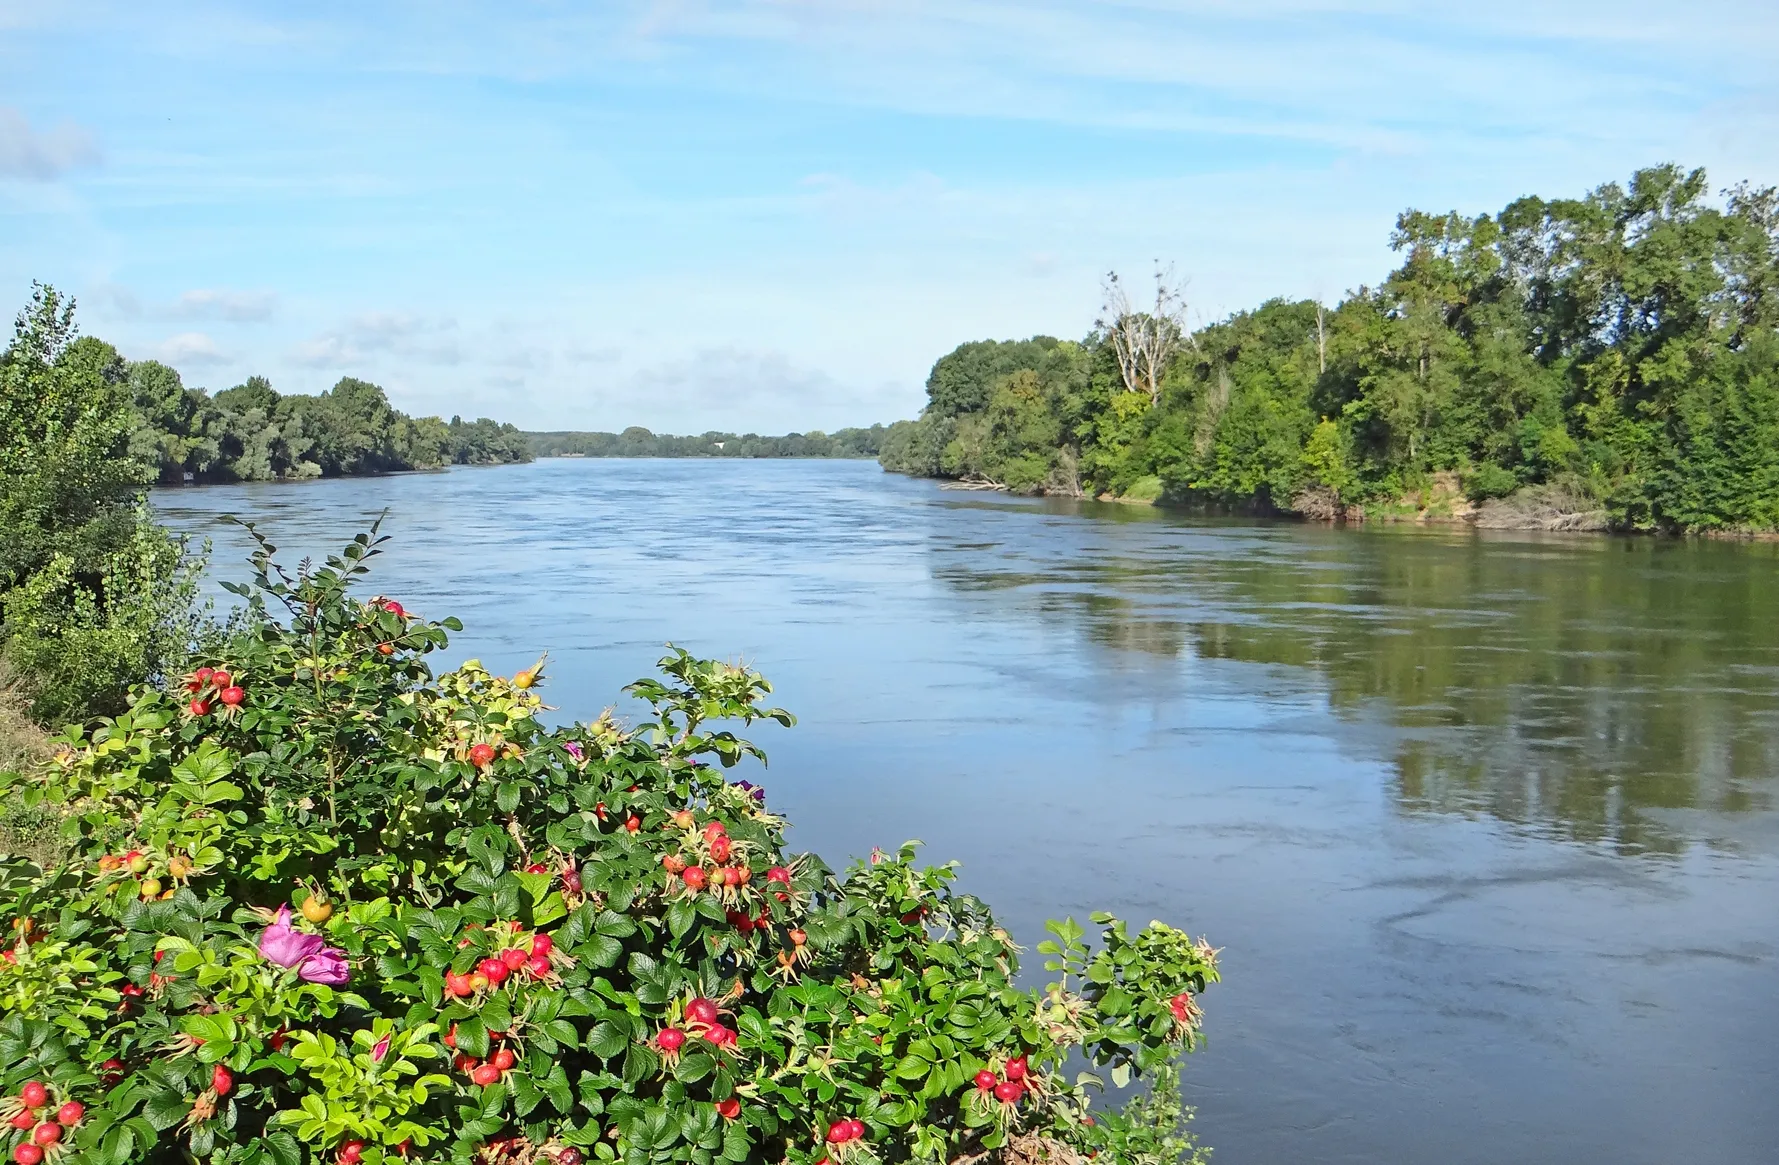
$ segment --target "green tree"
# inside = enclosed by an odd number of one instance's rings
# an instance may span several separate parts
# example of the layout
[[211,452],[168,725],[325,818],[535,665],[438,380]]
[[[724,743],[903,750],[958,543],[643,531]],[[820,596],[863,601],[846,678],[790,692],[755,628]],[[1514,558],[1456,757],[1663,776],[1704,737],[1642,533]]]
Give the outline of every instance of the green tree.
[[190,615],[195,585],[181,545],[151,522],[141,494],[156,468],[129,454],[137,419],[127,366],[107,344],[75,335],[74,304],[49,287],[36,284],[30,304],[17,317],[13,339],[0,359],[0,647],[9,665],[22,676],[37,716],[49,722],[120,709],[129,685],[150,679],[181,658],[196,627]]

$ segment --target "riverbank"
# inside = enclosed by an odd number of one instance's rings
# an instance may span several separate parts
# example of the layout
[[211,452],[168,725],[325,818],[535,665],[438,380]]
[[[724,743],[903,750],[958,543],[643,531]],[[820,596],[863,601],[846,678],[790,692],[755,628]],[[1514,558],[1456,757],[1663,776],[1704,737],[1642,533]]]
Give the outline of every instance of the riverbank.
[[[1665,538],[1700,538],[1726,541],[1779,542],[1779,530],[1740,527],[1685,530],[1637,529],[1614,525],[1609,512],[1596,500],[1553,484],[1532,486],[1503,497],[1475,502],[1465,496],[1455,473],[1440,473],[1426,490],[1391,503],[1339,504],[1331,497],[1300,494],[1289,511],[1271,507],[1247,509],[1224,507],[1207,512],[1249,514],[1258,517],[1296,518],[1308,523],[1339,526],[1371,524],[1405,524],[1514,532],[1647,535]],[[1095,496],[1094,501],[1133,506],[1151,506],[1183,513],[1207,513],[1206,507],[1172,499],[1155,491],[1138,490],[1133,494]],[[948,484],[943,488],[990,488]]]

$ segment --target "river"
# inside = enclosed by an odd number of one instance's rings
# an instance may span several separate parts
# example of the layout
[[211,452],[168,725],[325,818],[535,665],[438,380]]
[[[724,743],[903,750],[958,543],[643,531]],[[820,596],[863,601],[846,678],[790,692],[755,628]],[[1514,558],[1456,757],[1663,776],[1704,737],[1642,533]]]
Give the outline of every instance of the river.
[[464,619],[451,651],[509,673],[550,651],[546,696],[568,718],[591,718],[674,642],[700,653],[744,659],[769,675],[798,727],[757,726],[773,805],[796,822],[792,842],[837,860],[920,837],[931,860],[961,859],[964,887],[987,898],[1025,944],[1039,940],[1043,918],[1103,909],[1183,926],[1220,946],[1226,981],[1206,996],[1208,1046],[1189,1060],[1188,1097],[1219,1165],[1315,1163],[1756,1163],[1779,1155],[1779,546],[1213,520],[1130,507],[947,491],[851,461],[551,460],[529,465],[380,478],[161,490],[153,500],[171,524],[214,540],[213,574],[245,580],[245,538],[219,515],[250,517],[295,557],[334,548],[383,510],[394,541],[376,564],[375,587],[428,616]]

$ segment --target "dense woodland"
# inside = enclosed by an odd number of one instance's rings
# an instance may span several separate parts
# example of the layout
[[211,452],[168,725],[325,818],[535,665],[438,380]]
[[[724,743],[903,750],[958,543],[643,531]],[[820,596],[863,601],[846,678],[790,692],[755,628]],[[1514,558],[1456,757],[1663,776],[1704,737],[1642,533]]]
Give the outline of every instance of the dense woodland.
[[176,370],[154,361],[126,362],[111,352],[111,375],[124,377],[139,422],[130,440],[129,454],[156,467],[160,482],[258,480],[336,476],[439,467],[451,464],[493,464],[531,460],[530,446],[516,427],[483,418],[473,421],[408,416],[391,406],[379,385],[351,377],[342,378],[329,390],[315,395],[279,394],[259,375],[213,395],[183,386]]
[[1044,338],[964,343],[933,366],[923,416],[890,427],[880,457],[886,469],[1026,491],[1150,498],[1325,517],[1428,513],[1478,517],[1486,524],[1675,530],[1776,530],[1779,521],[1779,192],[1740,185],[1713,197],[1704,172],[1662,165],[1572,199],[1519,198],[1496,215],[1402,213],[1391,241],[1402,261],[1378,287],[1362,287],[1334,306],[1278,299],[1196,330],[1162,275],[1154,309],[1134,309],[1113,276],[1106,315],[1082,342]]
[[871,458],[879,455],[887,429],[881,424],[865,428],[844,428],[831,434],[816,431],[778,436],[708,432],[694,437],[656,434],[645,428],[632,426],[621,433],[601,432],[526,432],[533,453],[543,457],[566,456],[611,457]]

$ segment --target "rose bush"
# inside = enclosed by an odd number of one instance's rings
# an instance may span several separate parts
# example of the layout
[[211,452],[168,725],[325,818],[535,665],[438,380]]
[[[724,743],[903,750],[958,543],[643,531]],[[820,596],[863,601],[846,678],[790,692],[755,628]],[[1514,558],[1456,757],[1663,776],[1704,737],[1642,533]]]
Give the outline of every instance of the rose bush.
[[[393,600],[353,597],[380,540],[374,528],[321,567],[287,575],[262,537],[243,619],[223,658],[191,674],[175,693],[140,692],[122,716],[70,734],[46,771],[0,776],[0,794],[59,815],[67,859],[49,869],[9,862],[2,888],[14,930],[0,967],[0,1043],[8,1153],[24,1165],[72,1152],[79,1162],[512,1162],[777,1162],[844,1165],[1004,1156],[1161,1160],[1185,1153],[1173,1062],[1199,1039],[1196,998],[1217,976],[1213,950],[1158,922],[1135,934],[1107,915],[1095,950],[1074,922],[1053,924],[1047,989],[1019,987],[1017,948],[981,901],[956,891],[952,866],[918,866],[912,845],[836,873],[812,854],[791,854],[762,790],[722,771],[761,752],[724,725],[791,721],[756,672],[675,651],[631,691],[655,710],[630,728],[610,716],[551,730],[540,718],[541,665],[504,680],[472,662],[436,677],[424,662],[460,625],[417,618]],[[1095,1069],[1156,1086],[1121,1110],[1094,1106]]]

